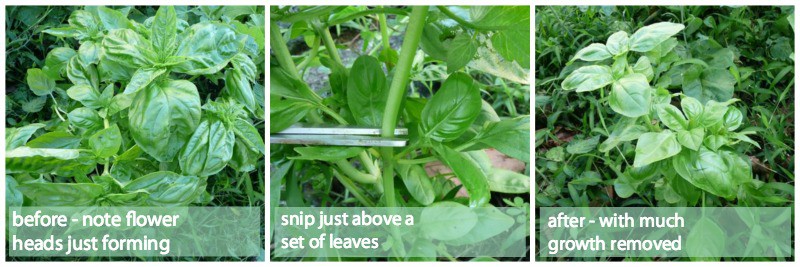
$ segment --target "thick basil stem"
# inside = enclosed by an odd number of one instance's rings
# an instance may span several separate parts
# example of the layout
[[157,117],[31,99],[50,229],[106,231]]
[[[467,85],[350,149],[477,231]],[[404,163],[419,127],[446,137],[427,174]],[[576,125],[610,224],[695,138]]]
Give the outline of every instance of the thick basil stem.
[[[400,105],[404,97],[409,80],[410,72],[412,65],[421,37],[426,18],[428,6],[414,6],[411,13],[409,23],[405,34],[395,70],[395,75],[389,88],[387,103],[385,107],[384,114],[382,121],[381,137],[393,137],[397,122]],[[385,205],[393,208],[396,204],[394,185],[394,171],[393,167],[394,163],[393,150],[391,147],[383,147],[381,152],[384,163],[383,168],[383,178]]]
[[279,64],[294,78],[302,80],[293,61],[286,45],[280,32],[280,28],[275,21],[270,21],[270,44],[271,48],[274,52]]

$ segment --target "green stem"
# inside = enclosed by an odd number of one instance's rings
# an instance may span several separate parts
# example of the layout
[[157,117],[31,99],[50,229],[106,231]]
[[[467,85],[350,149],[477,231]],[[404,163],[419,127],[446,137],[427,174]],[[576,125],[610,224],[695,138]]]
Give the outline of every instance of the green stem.
[[380,13],[382,14],[378,14],[382,43],[383,47],[384,50],[388,50],[391,49],[389,41],[389,35],[387,27],[386,16],[387,15]]
[[[393,137],[397,122],[400,105],[404,97],[409,78],[412,65],[421,37],[426,18],[428,6],[413,6],[404,39],[395,69],[395,75],[390,85],[387,102],[384,111],[381,130],[381,137]],[[384,147],[380,149],[384,162],[383,169],[384,173],[383,178],[385,204],[388,208],[397,206],[394,189],[394,166],[393,149],[389,147]]]
[[270,29],[270,44],[273,51],[279,64],[291,75],[298,80],[302,80],[292,59],[282,35],[279,27],[275,21],[270,21],[271,24]]
[[366,174],[358,170],[350,164],[350,162],[345,159],[340,159],[334,162],[342,171],[346,175],[352,179],[357,182],[364,183],[376,183],[378,180],[377,176]]
[[352,193],[355,198],[363,205],[367,207],[374,207],[375,205],[374,203],[364,196],[364,194],[351,180],[346,177],[341,175],[338,171],[334,170],[333,173],[337,179],[348,191]]
[[319,35],[320,35],[328,53],[333,60],[341,66],[343,67],[343,64],[337,48],[328,28],[321,25],[317,25],[316,29]]
[[397,163],[400,164],[421,164],[431,162],[438,160],[436,157],[430,156],[432,157],[427,157],[415,159],[401,159],[397,160]]
[[467,21],[455,14],[446,7],[444,6],[436,6],[443,14],[459,23],[460,25],[476,30],[485,31],[502,30],[508,27],[489,26],[477,25]]
[[318,37],[314,36],[313,38],[312,44],[313,44],[309,55],[299,64],[297,66],[298,69],[303,69],[315,59],[318,53],[319,48],[321,41]]
[[375,165],[370,156],[365,152],[363,152],[358,155],[361,162],[370,174],[375,177],[380,177],[380,172],[379,168]]
[[409,14],[405,9],[397,8],[373,8],[375,9],[370,9],[354,13],[345,17],[340,18],[333,21],[328,22],[326,25],[331,26],[343,23],[352,20],[356,18],[373,14],[392,14],[406,16]]

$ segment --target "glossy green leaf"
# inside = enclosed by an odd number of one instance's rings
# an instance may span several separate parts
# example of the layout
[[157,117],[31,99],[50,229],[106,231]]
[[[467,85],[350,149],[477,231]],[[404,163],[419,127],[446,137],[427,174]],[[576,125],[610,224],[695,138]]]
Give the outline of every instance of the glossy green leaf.
[[168,56],[172,55],[176,48],[177,29],[178,19],[174,7],[170,6],[162,6],[157,11],[150,28],[150,39],[154,49],[159,54],[161,59],[165,58]]
[[676,107],[670,104],[660,104],[656,106],[657,113],[661,122],[665,125],[671,129],[675,131],[686,130],[688,129],[688,122],[681,111]]
[[184,147],[178,159],[183,174],[204,177],[216,174],[224,168],[232,157],[235,138],[234,132],[225,125],[222,121],[215,119],[207,119],[202,121]]
[[638,73],[646,76],[648,82],[652,81],[652,80],[654,76],[654,71],[650,61],[646,56],[641,56],[637,61],[632,67],[634,73]]
[[566,150],[569,154],[584,154],[590,152],[596,148],[598,144],[599,140],[599,136],[595,136],[593,137],[581,140],[574,140],[569,143]]
[[725,136],[716,134],[708,134],[704,139],[703,143],[707,148],[711,150],[716,151],[727,143],[727,139]]
[[347,89],[346,93],[348,106],[357,124],[365,126],[380,126],[383,119],[383,111],[386,104],[388,91],[388,83],[380,63],[376,58],[369,56],[360,56],[356,60],[350,70],[347,82]]
[[92,41],[84,41],[80,46],[78,51],[78,55],[81,63],[85,65],[94,64],[98,63],[102,48],[100,44]]
[[19,185],[18,188],[23,195],[31,199],[36,206],[62,206],[71,207],[90,206],[94,205],[98,197],[105,193],[103,187],[97,184],[87,183],[48,183],[28,183]]
[[478,46],[475,40],[468,34],[464,33],[458,35],[450,41],[447,51],[447,69],[449,73],[457,71],[465,67],[470,62],[477,52],[477,48]]
[[124,90],[123,94],[133,94],[145,88],[157,78],[163,74],[166,73],[166,69],[162,68],[139,68],[133,75]]
[[[68,132],[64,131],[55,131],[53,132],[49,132],[39,136],[29,141],[25,146],[33,148],[45,148],[68,149],[76,149],[80,146],[81,138],[80,136],[76,136]],[[11,129],[7,129],[7,131]]]
[[103,120],[95,110],[89,108],[83,107],[73,109],[70,113],[66,114],[70,124],[81,129],[88,130],[96,129],[100,129],[103,125]]
[[118,29],[133,28],[131,23],[122,12],[107,7],[99,6],[97,9],[99,19],[103,26],[105,30],[111,30]]
[[50,94],[55,88],[55,81],[47,76],[45,72],[40,69],[36,68],[32,68],[27,70],[27,74],[26,79],[28,85],[32,92],[38,96],[45,96]]
[[572,90],[577,89],[576,92],[583,92],[596,90],[612,83],[614,79],[610,68],[606,66],[584,66],[570,73],[564,80],[561,85],[564,90]]
[[607,59],[611,58],[612,54],[607,49],[606,45],[599,43],[594,43],[578,51],[571,61],[574,61],[578,59],[585,61],[598,61]]
[[511,27],[518,24],[525,24],[530,22],[530,6],[524,5],[519,6],[474,6],[470,8],[470,16],[476,25],[480,25],[484,27],[501,28]]
[[705,103],[710,100],[721,101],[726,101],[732,98],[736,81],[732,74],[727,69],[704,69],[694,66],[684,73],[682,83],[684,95],[696,98],[701,103]]
[[314,108],[314,106],[304,101],[299,101],[291,99],[281,99],[279,97],[274,96],[270,98],[270,133],[274,133],[279,132],[291,126],[304,118],[308,112],[311,112]]
[[418,165],[408,165],[398,164],[397,169],[398,173],[411,196],[418,202],[423,205],[430,205],[435,199],[435,194],[431,179],[427,174],[422,166]]
[[24,145],[38,129],[44,128],[47,125],[40,123],[34,123],[26,125],[16,128],[6,128],[5,145],[6,143],[5,149],[8,151]]
[[492,170],[487,174],[490,190],[494,192],[513,194],[517,194],[528,193],[530,190],[530,177],[526,175],[516,172],[498,168],[492,168]]
[[186,176],[167,171],[154,172],[138,178],[126,184],[123,189],[129,192],[143,190],[149,193],[149,196],[145,202],[150,205],[159,206],[185,206],[195,201],[205,192],[206,180],[195,176]]
[[157,160],[166,162],[171,161],[184,145],[192,134],[199,123],[201,111],[199,94],[195,85],[188,81],[182,80],[165,80],[156,83],[152,83],[136,95],[130,107],[128,115],[131,135],[137,144],[146,152]]
[[485,144],[499,151],[504,154],[525,162],[530,162],[530,156],[529,146],[530,142],[530,116],[526,115],[511,119],[489,122],[485,125],[484,129],[477,134],[474,139],[478,142]]
[[468,234],[472,228],[474,228],[478,221],[478,216],[468,207],[455,202],[443,201],[445,202],[438,202],[422,210],[419,220],[419,226],[422,234],[432,239],[439,240],[453,240],[459,238]]
[[233,99],[243,105],[248,110],[255,113],[256,107],[256,102],[253,91],[251,82],[242,71],[236,69],[230,70],[230,69],[225,72],[225,89],[227,94]]
[[442,162],[449,166],[464,186],[469,194],[470,198],[470,207],[478,207],[488,202],[490,197],[490,190],[486,175],[474,162],[455,150],[443,145],[434,143],[433,147]]
[[81,155],[80,150],[74,149],[61,149],[31,148],[22,146],[6,152],[6,173],[23,173],[27,172],[36,173],[53,173],[64,176],[84,175],[93,170],[96,164]]
[[681,106],[683,111],[689,120],[694,120],[699,119],[703,112],[703,106],[697,99],[692,97],[684,96],[681,101]]
[[740,185],[752,180],[752,175],[750,163],[740,156],[733,152],[727,150],[711,151],[702,146],[699,151],[685,150],[677,156],[673,158],[673,165],[677,173],[682,177],[695,186],[710,193],[730,200],[736,197]]
[[678,142],[674,133],[668,130],[665,130],[659,133],[650,132],[643,134],[638,140],[635,151],[636,153],[633,165],[635,167],[641,167],[673,156],[677,154],[681,151],[681,146]]
[[105,58],[113,62],[129,67],[138,68],[144,66],[150,66],[155,62],[156,54],[151,42],[143,37],[135,31],[128,29],[116,29],[108,32],[105,36],[102,42],[104,54]]
[[233,129],[235,136],[237,140],[241,140],[243,145],[250,150],[261,154],[265,154],[264,144],[264,140],[258,130],[249,122],[240,118],[233,121]]
[[650,87],[645,76],[641,74],[634,73],[620,79],[612,84],[612,90],[609,99],[609,104],[614,111],[628,117],[638,117],[646,114],[650,111],[651,93]]
[[116,155],[122,143],[122,137],[119,129],[116,124],[108,128],[102,130],[92,135],[89,139],[89,145],[92,150],[98,158],[107,158]]
[[481,99],[479,90],[475,86],[471,77],[463,73],[454,73],[444,82],[439,90],[426,104],[422,112],[421,135],[430,139],[441,142],[453,140],[457,138],[467,130],[480,113],[481,109]]
[[95,89],[89,85],[83,84],[79,84],[71,87],[66,91],[68,96],[74,100],[78,101],[86,107],[95,109],[102,107],[100,100],[101,97],[99,92]]
[[608,138],[598,146],[598,151],[605,153],[616,147],[619,143],[638,139],[640,136],[648,131],[647,126],[637,124],[630,121],[621,121],[614,126],[614,128]]
[[495,32],[491,37],[491,43],[493,48],[505,59],[510,62],[516,62],[523,68],[530,68],[530,26],[523,23],[511,26],[507,29]]
[[741,126],[743,118],[743,114],[740,110],[736,108],[731,106],[732,107],[728,107],[728,109],[724,116],[723,120],[724,127],[729,131],[733,131],[737,129]]
[[629,49],[629,37],[627,32],[623,31],[619,31],[609,36],[605,45],[608,52],[613,56],[620,55],[627,52]]
[[174,67],[173,71],[184,73],[191,75],[210,74],[216,73],[228,64],[229,60],[241,50],[242,44],[237,40],[236,33],[228,26],[220,23],[204,22],[193,25],[182,33],[178,38],[179,43],[175,55],[188,59]]
[[423,29],[423,31],[420,42],[420,47],[426,54],[435,59],[443,61],[446,61],[448,51],[445,47],[440,38],[442,32],[437,24],[427,24]]
[[629,45],[631,51],[642,52],[648,52],[663,42],[682,30],[685,26],[681,24],[666,22],[659,22],[641,28],[635,32],[630,36]]
[[64,70],[68,61],[78,53],[76,51],[68,47],[57,47],[50,51],[47,55],[45,59],[45,66],[43,69],[47,74],[50,78],[57,81],[62,80],[62,75],[64,74]]
[[677,130],[676,133],[677,137],[677,141],[683,146],[696,151],[702,146],[705,135],[705,128],[700,127],[689,130]]
[[[256,169],[258,163],[261,158],[260,156],[261,154],[253,151],[253,147],[249,145],[245,142],[241,138],[237,136],[234,143],[233,151],[232,156],[227,165],[232,168],[238,172],[250,172]],[[257,146],[263,149],[263,141],[261,146]]]
[[477,217],[477,221],[475,225],[467,234],[455,239],[446,241],[447,244],[457,246],[475,244],[495,236],[508,230],[514,225],[515,221],[512,217],[502,212],[501,210],[489,205],[487,205],[473,210]]

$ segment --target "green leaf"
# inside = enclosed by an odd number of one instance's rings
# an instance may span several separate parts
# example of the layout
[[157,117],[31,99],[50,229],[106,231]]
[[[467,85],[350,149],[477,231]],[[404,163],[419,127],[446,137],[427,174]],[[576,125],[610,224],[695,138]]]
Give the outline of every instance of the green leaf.
[[477,48],[478,46],[475,40],[468,34],[462,33],[453,38],[449,45],[449,49],[447,49],[447,66],[448,74],[459,70],[465,67],[470,62],[477,52]]
[[564,161],[565,157],[565,155],[564,148],[559,146],[560,147],[554,147],[550,149],[545,153],[545,157],[551,161],[560,162]]
[[689,120],[696,120],[700,118],[703,113],[703,106],[697,99],[692,97],[684,96],[681,101],[681,106],[683,111]]
[[94,65],[87,65],[83,62],[81,60],[79,56],[75,56],[68,62],[66,68],[67,76],[72,83],[78,85],[88,85],[96,89],[100,88],[99,87],[99,78],[98,73]]
[[641,56],[633,66],[632,68],[634,73],[638,73],[646,76],[648,82],[652,81],[652,80],[654,76],[654,71],[650,61],[646,56]]
[[380,63],[376,58],[369,56],[359,56],[353,64],[347,80],[347,90],[346,94],[348,106],[357,124],[365,126],[380,126],[383,119],[383,111],[386,104],[388,89],[388,83]]
[[291,99],[280,99],[280,97],[270,97],[270,133],[274,133],[279,132],[289,127],[303,119],[307,113],[313,110],[314,106],[304,101],[299,101]]
[[153,68],[139,68],[133,75],[124,90],[123,94],[133,94],[148,86],[152,82],[157,78],[163,74],[166,73],[166,69],[162,68],[155,69]]
[[470,207],[479,207],[488,202],[490,198],[490,190],[486,175],[484,173],[475,162],[467,158],[460,153],[442,144],[434,143],[433,148],[439,156],[440,160],[450,167],[466,189],[469,194],[470,199],[469,204]]
[[427,138],[440,142],[450,141],[456,139],[467,130],[481,112],[481,99],[479,90],[476,88],[472,79],[469,75],[462,73],[454,73],[444,82],[439,90],[426,104],[422,112],[421,135]]
[[95,89],[89,85],[83,84],[79,84],[71,87],[67,90],[67,95],[74,100],[78,101],[86,107],[94,109],[102,107],[100,100],[100,93]]
[[98,64],[100,55],[102,49],[101,44],[90,41],[84,41],[80,46],[78,51],[78,55],[82,64],[86,65],[93,64]]
[[77,136],[65,131],[56,131],[52,132],[49,132],[31,140],[25,145],[32,148],[45,148],[68,149],[77,149],[80,145],[81,137]]
[[128,192],[143,190],[149,193],[149,196],[145,202],[150,205],[157,206],[185,206],[195,201],[204,193],[207,184],[206,180],[195,176],[186,176],[167,171],[160,171],[151,173],[133,180],[125,185],[123,189]]
[[582,140],[574,140],[569,143],[566,150],[569,154],[582,154],[589,153],[597,147],[599,140],[599,136],[594,136],[594,137]]
[[68,61],[78,53],[76,51],[68,47],[57,47],[50,51],[47,55],[45,59],[45,66],[43,70],[47,73],[50,78],[57,81],[62,79],[62,75]]
[[472,209],[461,204],[454,202],[445,201],[436,203],[423,209],[420,215],[419,224],[420,229],[423,235],[432,239],[441,240],[453,240],[459,238],[468,234],[472,228],[474,228],[478,221],[478,217]]
[[89,130],[98,129],[102,128],[103,124],[103,120],[95,110],[89,108],[83,107],[73,109],[70,113],[66,114],[70,124],[78,128],[85,130]]
[[620,54],[626,53],[629,49],[629,37],[627,32],[623,31],[618,31],[613,34],[607,39],[606,46],[607,51],[613,56],[622,55]]
[[81,35],[77,36],[78,41],[88,37],[93,37],[99,30],[98,26],[99,24],[96,20],[94,16],[91,12],[84,10],[76,10],[70,14],[68,21],[69,25],[81,32]]
[[733,152],[727,150],[711,151],[702,146],[699,151],[685,150],[677,156],[673,158],[673,165],[677,173],[682,177],[695,186],[712,194],[731,200],[735,198],[737,194],[739,186],[752,180],[752,174],[751,167],[748,161],[741,156]]
[[609,151],[620,143],[623,142],[635,140],[640,136],[648,131],[647,127],[643,125],[636,124],[632,119],[627,121],[621,121],[614,126],[614,128],[608,138],[598,146],[598,151],[605,153]]
[[742,133],[733,133],[732,132],[731,137],[740,141],[746,142],[751,144],[759,148],[761,148],[761,146],[756,142],[746,135]]
[[671,129],[675,131],[686,130],[688,129],[688,122],[681,111],[676,107],[670,104],[660,104],[656,106],[657,113],[661,122],[665,125]]
[[721,101],[727,101],[733,97],[734,87],[736,80],[728,70],[724,69],[703,69],[697,66],[692,66],[689,70],[684,73],[682,83],[684,95],[696,98],[701,103],[705,103],[710,100]]
[[[238,172],[251,172],[256,169],[258,163],[260,158],[260,153],[253,151],[253,147],[246,144],[242,139],[237,136],[234,144],[232,157],[228,163],[228,167],[229,166]],[[262,145],[257,147],[263,148],[263,141]]]
[[474,140],[496,149],[504,154],[525,162],[530,162],[530,156],[529,146],[530,142],[530,116],[526,115],[510,119],[498,121],[488,122],[482,130],[475,136]]
[[493,48],[505,59],[510,62],[516,62],[523,68],[530,69],[530,25],[518,24],[507,29],[495,32],[491,37],[491,43]]
[[296,160],[310,160],[333,161],[355,157],[363,151],[364,151],[364,148],[358,147],[333,147],[322,146],[318,147],[297,147],[293,149],[300,154],[300,156],[288,157],[289,159]]
[[436,197],[431,179],[427,174],[422,166],[418,165],[408,165],[400,164],[396,167],[399,175],[402,179],[404,184],[413,198],[421,204],[426,206],[432,204]]
[[690,149],[697,151],[702,146],[705,133],[705,128],[699,127],[688,131],[686,130],[677,130],[677,141],[682,145]]
[[106,30],[122,29],[129,28],[133,28],[131,23],[122,12],[106,7],[101,6],[97,8],[98,14],[100,21]]
[[24,201],[24,197],[21,191],[18,189],[19,185],[15,179],[10,175],[6,175],[6,188],[5,199],[6,207],[21,207]]
[[729,131],[733,131],[737,129],[741,126],[743,118],[742,112],[738,109],[734,107],[730,106],[725,114],[723,120],[724,118],[723,124],[725,128]]
[[84,175],[95,169],[96,163],[81,156],[80,150],[74,149],[55,149],[39,148],[19,147],[6,152],[6,173],[31,173],[48,174],[53,173],[63,176],[69,176]]
[[578,59],[585,61],[598,61],[607,59],[611,58],[612,54],[607,49],[606,45],[599,43],[594,43],[580,50],[579,50],[570,62],[574,61]]
[[129,122],[131,135],[136,143],[147,153],[162,162],[169,162],[175,157],[199,124],[201,111],[199,94],[194,84],[185,80],[163,80],[149,85],[135,96],[129,110]]
[[96,133],[89,138],[89,145],[92,149],[95,154],[98,158],[108,158],[116,154],[120,147],[122,143],[122,137],[119,129],[116,124],[108,128],[102,130]]
[[564,90],[572,90],[577,89],[576,92],[583,92],[596,90],[610,84],[614,81],[610,68],[606,66],[584,66],[570,73],[564,80],[561,85]]
[[150,41],[146,39],[136,32],[130,29],[116,29],[108,32],[105,36],[102,42],[104,54],[104,58],[121,65],[129,67],[138,68],[144,66],[152,66],[156,58],[156,54]]
[[524,5],[526,6],[474,6],[470,8],[470,16],[473,20],[473,23],[484,27],[499,28],[511,27],[515,25],[529,23],[530,19],[530,6]]
[[187,142],[179,156],[178,160],[183,174],[204,177],[213,175],[219,172],[225,167],[232,157],[235,138],[234,132],[230,129],[221,121],[217,119],[206,119],[201,122]]
[[507,215],[498,209],[489,205],[473,209],[473,210],[477,217],[477,221],[475,225],[467,234],[455,239],[446,241],[447,244],[455,246],[474,244],[478,243],[495,236],[508,230],[514,225],[515,221],[511,216]]
[[713,134],[708,134],[710,135],[706,136],[703,143],[704,143],[706,147],[714,151],[716,151],[727,143],[727,139],[725,136],[721,135]]
[[45,72],[40,69],[36,68],[32,68],[27,70],[26,80],[29,87],[34,94],[38,96],[46,96],[50,94],[55,88],[55,81],[47,76]]
[[40,123],[34,123],[26,125],[16,128],[7,128],[6,131],[5,141],[6,147],[5,146],[6,151],[12,150],[19,147],[24,145],[38,129],[44,128],[47,125]]
[[243,145],[245,146],[250,150],[261,154],[265,154],[264,141],[259,132],[251,123],[242,119],[235,119],[234,124],[233,130],[237,140],[241,140]]
[[23,195],[31,199],[36,206],[61,206],[70,207],[93,206],[98,198],[106,192],[101,185],[90,183],[48,183],[38,182],[36,183],[28,183],[20,185],[17,187]]
[[650,132],[643,134],[638,140],[637,145],[635,150],[636,154],[633,166],[636,167],[641,167],[673,156],[677,154],[681,151],[681,146],[678,142],[674,133],[668,130],[657,133]]
[[437,24],[427,24],[423,29],[420,44],[421,49],[428,55],[433,58],[438,60],[445,61],[447,60],[448,51],[445,47],[440,38],[442,32]]
[[634,73],[620,79],[612,84],[612,90],[609,99],[609,104],[614,111],[628,117],[638,117],[646,114],[650,111],[651,93],[650,87],[645,76],[641,74]]
[[631,51],[642,52],[648,52],[677,33],[686,27],[681,24],[666,22],[659,22],[641,28],[630,36],[629,45]]
[[489,185],[491,191],[496,192],[512,194],[517,194],[528,193],[530,190],[530,177],[526,175],[516,172],[498,168],[492,168],[487,176]]
[[242,44],[237,40],[236,33],[228,26],[220,23],[206,22],[203,22],[193,25],[178,36],[179,44],[175,55],[188,59],[175,66],[173,70],[174,71],[191,75],[212,74],[218,72],[228,64],[229,60],[237,54],[242,49]]
[[175,50],[176,44],[178,21],[174,7],[170,6],[162,6],[157,11],[150,28],[151,35],[150,36],[154,50],[159,54],[161,59],[171,56]]
[[252,83],[242,71],[238,69],[230,69],[225,71],[225,89],[228,95],[242,105],[248,110],[252,112],[256,112],[256,99],[255,99],[252,87]]
[[717,223],[707,217],[703,217],[695,223],[686,238],[686,253],[691,257],[693,261],[701,260],[710,261],[718,261],[725,250],[726,238],[727,234],[721,229]]

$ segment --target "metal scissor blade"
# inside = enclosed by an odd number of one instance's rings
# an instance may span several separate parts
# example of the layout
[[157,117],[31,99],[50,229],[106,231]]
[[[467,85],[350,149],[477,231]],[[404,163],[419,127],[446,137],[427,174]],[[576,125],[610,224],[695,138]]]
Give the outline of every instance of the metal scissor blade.
[[317,145],[346,146],[364,146],[387,147],[402,147],[406,145],[407,141],[408,140],[396,138],[388,138],[371,136],[349,135],[330,135],[308,134],[272,134],[270,137],[270,143],[277,144],[294,144]]
[[[296,124],[276,134],[289,134],[312,135],[370,135],[375,136],[380,135],[381,128],[355,126],[337,125],[321,125],[299,124]],[[408,135],[408,130],[405,128],[396,128],[393,135],[401,136]]]

